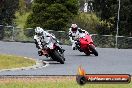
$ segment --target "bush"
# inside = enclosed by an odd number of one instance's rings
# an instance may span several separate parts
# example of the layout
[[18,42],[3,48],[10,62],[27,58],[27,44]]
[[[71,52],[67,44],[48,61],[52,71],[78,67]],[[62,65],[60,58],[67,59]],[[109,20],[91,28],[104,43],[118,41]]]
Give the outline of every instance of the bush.
[[111,23],[104,21],[100,21],[98,25],[96,26],[97,32],[98,34],[103,35],[109,35],[114,34],[113,30],[114,32],[113,25]]
[[97,33],[96,26],[99,25],[100,21],[100,19],[93,13],[79,13],[78,17],[77,15],[76,18],[71,22],[74,23],[78,24],[79,27],[83,29],[88,31],[90,33]]
[[51,1],[47,0],[43,0],[41,1],[39,0],[35,0],[33,4],[32,11],[32,13],[28,16],[25,27],[30,27],[35,28],[33,27],[39,26],[43,28],[46,28],[48,30],[53,30],[57,31],[64,30],[64,29],[68,23],[73,17],[75,15],[78,13],[78,1],[76,0],[49,0]]

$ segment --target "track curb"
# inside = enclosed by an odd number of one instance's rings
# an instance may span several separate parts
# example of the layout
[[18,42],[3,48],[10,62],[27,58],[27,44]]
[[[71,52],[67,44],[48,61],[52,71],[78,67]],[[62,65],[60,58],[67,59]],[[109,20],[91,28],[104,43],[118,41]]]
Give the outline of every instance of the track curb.
[[0,72],[10,71],[23,70],[37,69],[46,67],[50,64],[48,62],[40,60],[36,60],[32,58],[26,57],[23,58],[33,60],[37,63],[35,65],[24,67],[17,68],[5,69],[0,70]]

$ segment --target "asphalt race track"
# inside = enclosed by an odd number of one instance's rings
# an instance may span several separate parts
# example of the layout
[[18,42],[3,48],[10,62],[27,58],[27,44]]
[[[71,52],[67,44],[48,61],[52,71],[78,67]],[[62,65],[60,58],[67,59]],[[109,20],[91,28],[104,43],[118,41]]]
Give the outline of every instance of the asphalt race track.
[[10,54],[22,56],[29,57],[36,59],[43,60],[49,63],[49,65],[43,68],[34,69],[24,70],[8,71],[4,71],[0,72],[0,75],[76,75],[77,73],[78,67],[81,65],[85,70],[87,74],[97,74],[95,73],[102,74],[112,74],[110,73],[117,74],[132,74],[132,49],[123,49],[105,48],[97,48],[98,53],[99,51],[99,56],[97,56],[97,57],[93,55],[89,56],[85,56],[85,54],[78,51],[73,51],[70,46],[63,45],[62,47],[66,50],[65,52],[65,56],[66,60],[65,64],[61,64],[56,62],[57,61],[52,61],[43,56],[41,57],[37,55],[37,49],[35,48],[35,44],[31,43],[10,42],[4,42],[0,41],[0,54]]

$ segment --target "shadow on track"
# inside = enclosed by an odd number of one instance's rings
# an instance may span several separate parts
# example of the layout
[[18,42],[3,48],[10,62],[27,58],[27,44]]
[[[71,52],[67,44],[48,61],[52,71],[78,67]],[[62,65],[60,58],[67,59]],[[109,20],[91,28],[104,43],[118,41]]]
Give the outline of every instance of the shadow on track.
[[60,64],[61,66],[61,63],[57,62],[49,62],[49,64],[53,64],[55,65],[58,64],[56,65]]
[[55,65],[56,64],[60,64],[60,62],[55,61],[51,59],[47,59],[42,61],[46,61],[50,64],[54,64]]
[[70,55],[73,56],[79,56],[90,57],[96,57],[93,55],[89,55],[82,54],[78,55]]

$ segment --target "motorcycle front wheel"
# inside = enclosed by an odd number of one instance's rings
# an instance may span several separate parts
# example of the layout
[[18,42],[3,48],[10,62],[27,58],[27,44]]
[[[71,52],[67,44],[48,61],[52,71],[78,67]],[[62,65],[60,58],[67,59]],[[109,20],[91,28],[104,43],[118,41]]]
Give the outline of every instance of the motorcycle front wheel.
[[89,47],[92,52],[95,56],[98,56],[98,52],[97,51],[93,45],[90,45]]
[[64,57],[60,55],[60,53],[58,51],[54,50],[53,53],[54,58],[56,58],[56,61],[61,62],[59,63],[64,64]]

